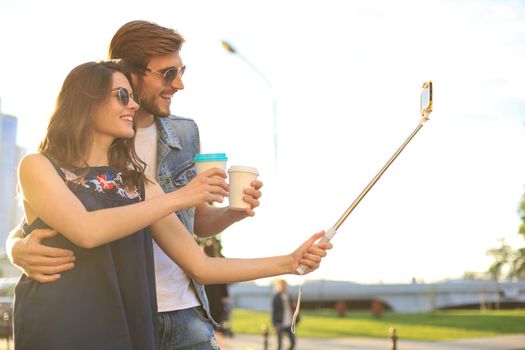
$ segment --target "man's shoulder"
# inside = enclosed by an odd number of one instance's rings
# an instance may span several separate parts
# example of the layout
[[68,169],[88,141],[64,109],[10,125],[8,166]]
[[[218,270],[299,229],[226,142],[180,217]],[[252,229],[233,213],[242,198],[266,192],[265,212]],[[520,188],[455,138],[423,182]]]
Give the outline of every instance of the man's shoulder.
[[191,118],[173,115],[170,115],[164,118],[159,118],[159,120],[164,121],[170,122],[187,123],[196,124],[196,122]]
[[172,115],[167,116],[169,117],[157,118],[157,127],[159,134],[159,141],[168,145],[179,149],[190,150],[195,153],[198,153],[199,143],[199,128],[193,119],[189,118]]
[[165,130],[169,133],[174,132],[178,129],[181,132],[188,132],[192,131],[198,133],[198,126],[195,121],[191,118],[172,115],[166,116],[168,117],[157,118],[157,125],[160,130]]

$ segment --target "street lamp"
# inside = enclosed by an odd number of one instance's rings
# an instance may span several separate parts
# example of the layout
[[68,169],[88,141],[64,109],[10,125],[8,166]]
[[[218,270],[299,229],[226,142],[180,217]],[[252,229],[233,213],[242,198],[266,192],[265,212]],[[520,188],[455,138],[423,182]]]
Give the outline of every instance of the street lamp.
[[231,45],[231,44],[224,40],[221,41],[223,49],[237,56],[244,62],[263,80],[265,84],[271,92],[272,100],[272,107],[273,129],[273,139],[274,157],[275,167],[277,173],[278,155],[278,145],[277,122],[277,102],[274,90],[271,84],[267,78],[250,61]]

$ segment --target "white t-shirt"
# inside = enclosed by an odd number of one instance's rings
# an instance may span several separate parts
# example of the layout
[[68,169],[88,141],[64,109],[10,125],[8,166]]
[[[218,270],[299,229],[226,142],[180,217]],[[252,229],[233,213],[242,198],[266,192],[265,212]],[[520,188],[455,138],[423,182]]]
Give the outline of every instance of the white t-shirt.
[[158,177],[157,170],[157,134],[158,134],[155,122],[152,125],[146,128],[139,128],[136,130],[135,143],[135,148],[136,152],[140,159],[146,163],[145,173],[147,177],[156,181]]
[[[180,267],[169,258],[155,242],[153,243],[158,310],[160,312],[165,312],[190,308],[200,305],[199,301],[194,290],[190,285],[191,281]],[[136,152],[140,159],[144,161],[147,165],[145,172],[147,177],[157,180],[157,129],[154,122],[150,127],[137,129],[135,139],[135,146]]]

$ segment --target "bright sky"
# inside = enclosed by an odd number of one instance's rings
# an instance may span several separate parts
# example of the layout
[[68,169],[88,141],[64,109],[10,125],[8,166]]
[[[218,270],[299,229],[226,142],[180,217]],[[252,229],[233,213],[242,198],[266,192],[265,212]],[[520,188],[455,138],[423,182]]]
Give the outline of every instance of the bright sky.
[[[525,2],[518,1],[304,1],[140,1],[110,2],[97,0],[86,2],[3,0],[0,4],[0,94],[3,112],[19,117],[18,143],[33,152],[43,134],[57,94],[65,75],[75,66],[86,61],[105,58],[111,36],[126,21],[143,18],[178,30],[188,39],[181,54],[188,68],[184,81],[187,88],[175,96],[172,112],[195,119],[200,127],[203,152],[227,152],[230,165],[248,165],[257,167],[265,184],[262,203],[255,217],[235,225],[223,234],[224,254],[230,257],[253,257],[289,253],[312,233],[331,227],[417,125],[421,83],[433,79],[435,100],[432,117],[340,229],[333,241],[334,247],[319,269],[308,278],[338,279],[364,283],[406,283],[414,277],[419,281],[431,282],[461,276],[464,271],[486,271],[491,261],[484,253],[504,238],[515,247],[523,246],[523,240],[517,233],[519,218],[516,212],[525,187],[525,98],[523,86],[525,79]],[[228,40],[271,83],[271,88],[244,60],[221,49],[220,40]],[[278,159],[274,159],[272,131],[278,132]],[[277,105],[277,124],[273,122],[272,104]]]

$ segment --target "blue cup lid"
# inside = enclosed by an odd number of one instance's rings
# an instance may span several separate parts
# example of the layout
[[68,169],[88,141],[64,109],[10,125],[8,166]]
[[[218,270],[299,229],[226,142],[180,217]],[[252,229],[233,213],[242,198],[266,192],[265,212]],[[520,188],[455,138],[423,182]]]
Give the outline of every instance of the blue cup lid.
[[227,161],[227,158],[225,153],[206,153],[204,154],[196,154],[194,158],[194,162],[200,162],[219,161]]

